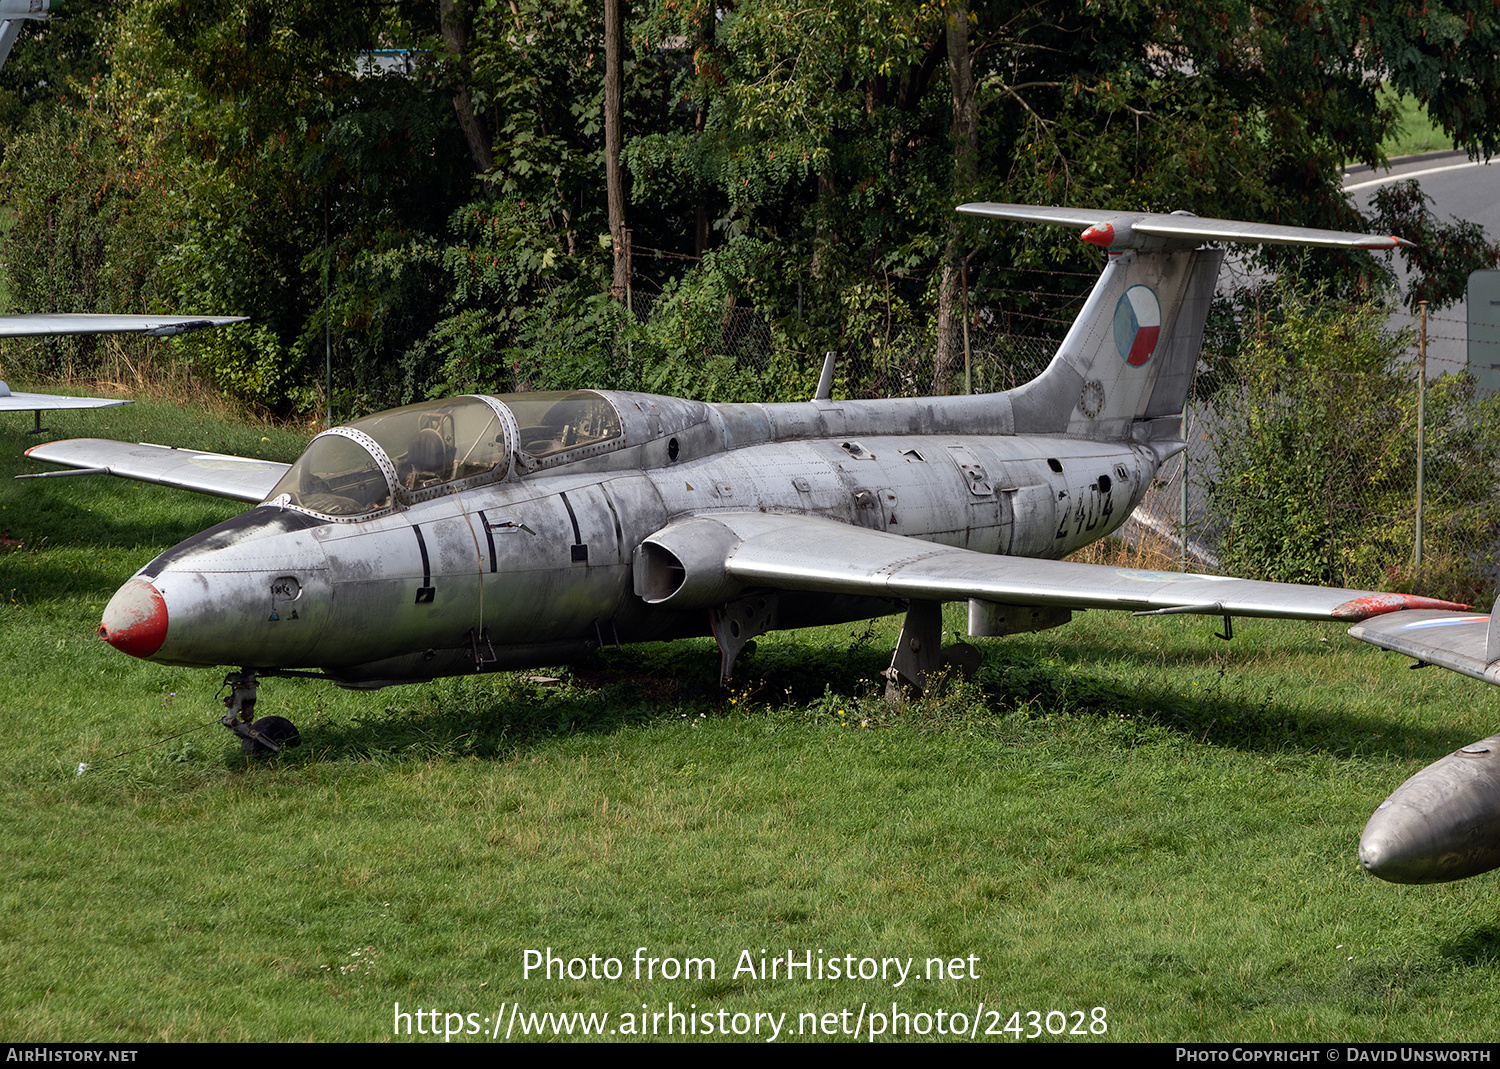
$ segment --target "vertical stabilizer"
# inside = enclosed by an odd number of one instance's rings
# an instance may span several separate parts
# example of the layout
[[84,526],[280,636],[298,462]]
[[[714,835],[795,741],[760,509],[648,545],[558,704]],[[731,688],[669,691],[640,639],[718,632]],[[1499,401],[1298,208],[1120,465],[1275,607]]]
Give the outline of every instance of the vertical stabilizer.
[[1289,244],[1383,250],[1411,244],[1398,238],[1170,215],[982,203],[960,206],[959,212],[995,218],[1082,227],[1081,240],[1108,249],[1110,260],[1050,365],[1038,378],[1010,393],[1015,433],[1041,433],[1102,440],[1148,440],[1175,436],[1201,348],[1206,321],[1224,252],[1205,244],[1230,242]]

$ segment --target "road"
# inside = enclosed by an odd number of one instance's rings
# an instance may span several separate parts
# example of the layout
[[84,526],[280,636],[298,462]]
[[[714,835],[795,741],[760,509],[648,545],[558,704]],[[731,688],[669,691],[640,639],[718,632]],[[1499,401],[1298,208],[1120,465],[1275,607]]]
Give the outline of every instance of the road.
[[[1379,186],[1415,177],[1432,203],[1432,210],[1443,221],[1455,218],[1480,224],[1492,239],[1500,236],[1500,159],[1490,163],[1471,161],[1462,150],[1427,154],[1394,160],[1388,170],[1372,171],[1363,165],[1346,170],[1344,187],[1360,210],[1365,211]],[[1432,375],[1463,371],[1467,362],[1467,309],[1463,302],[1429,315],[1428,374]],[[1403,314],[1391,317],[1393,327],[1411,326],[1412,317]]]

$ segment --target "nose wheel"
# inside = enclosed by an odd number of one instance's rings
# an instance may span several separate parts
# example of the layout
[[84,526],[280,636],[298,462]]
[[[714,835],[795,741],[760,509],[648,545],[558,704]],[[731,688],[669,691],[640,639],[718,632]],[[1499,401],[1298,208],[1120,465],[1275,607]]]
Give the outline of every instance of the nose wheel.
[[225,684],[232,689],[224,701],[228,713],[219,721],[241,738],[241,753],[250,754],[280,753],[284,748],[300,745],[302,740],[296,726],[285,718],[277,716],[254,717],[254,708],[257,697],[258,681],[254,670],[245,670],[225,676]]

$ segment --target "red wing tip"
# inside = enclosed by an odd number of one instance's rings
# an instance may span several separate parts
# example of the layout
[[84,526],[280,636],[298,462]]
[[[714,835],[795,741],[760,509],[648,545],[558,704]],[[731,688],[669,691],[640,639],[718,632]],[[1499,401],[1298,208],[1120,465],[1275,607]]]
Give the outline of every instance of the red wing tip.
[[1339,605],[1332,612],[1331,617],[1336,620],[1360,621],[1376,616],[1403,610],[1469,611],[1473,606],[1438,599],[1406,594],[1376,594],[1350,600]]
[[26,449],[24,455],[28,457],[32,454],[33,450],[44,448],[53,445],[59,445],[74,441],[82,441],[82,439],[65,439],[61,440],[56,440],[37,444]]

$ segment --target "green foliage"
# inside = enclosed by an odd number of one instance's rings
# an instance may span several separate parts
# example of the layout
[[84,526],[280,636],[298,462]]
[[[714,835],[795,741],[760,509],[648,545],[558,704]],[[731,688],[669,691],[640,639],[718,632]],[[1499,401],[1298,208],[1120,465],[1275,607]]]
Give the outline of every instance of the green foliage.
[[1210,402],[1208,420],[1220,469],[1209,490],[1212,515],[1223,530],[1223,565],[1231,573],[1278,581],[1379,589],[1416,583],[1425,592],[1471,602],[1481,599],[1500,522],[1492,485],[1500,458],[1496,400],[1474,401],[1471,381],[1450,375],[1430,383],[1426,401],[1425,558],[1435,566],[1415,577],[1406,565],[1413,555],[1416,466],[1417,383],[1406,336],[1384,332],[1385,315],[1377,306],[1315,307],[1282,290],[1276,317],[1261,324],[1234,359],[1234,372]]
[[[747,238],[710,253],[699,267],[669,282],[659,294],[639,297],[635,315],[605,293],[604,256],[591,260],[562,253],[565,236],[552,230],[548,218],[537,206],[516,198],[474,202],[454,214],[450,223],[453,239],[440,255],[453,299],[444,318],[403,358],[411,381],[430,397],[455,392],[593,387],[643,390],[717,401],[739,401],[810,395],[816,377],[809,382],[802,359],[773,344],[770,330],[749,309],[736,306],[736,295],[755,291],[765,249]],[[767,359],[767,348],[782,350]]]
[[[91,106],[79,110],[49,109],[9,144],[5,162],[14,219],[8,235],[3,266],[6,290],[16,311],[128,313],[154,310],[162,258],[167,254],[178,218],[167,187],[148,148],[108,114]],[[101,348],[98,338],[78,337],[41,340],[7,357],[10,365],[29,374],[91,372]]]
[[290,376],[286,354],[275,335],[263,325],[245,323],[212,332],[196,345],[198,367],[225,395],[270,409],[285,399]]
[[439,256],[450,300],[440,321],[402,357],[409,381],[426,395],[479,391],[506,392],[517,389],[568,388],[616,383],[607,370],[614,337],[625,311],[608,299],[600,274],[603,261],[563,255],[559,236],[540,207],[515,197],[472,202],[455,212],[449,222],[450,240]]

